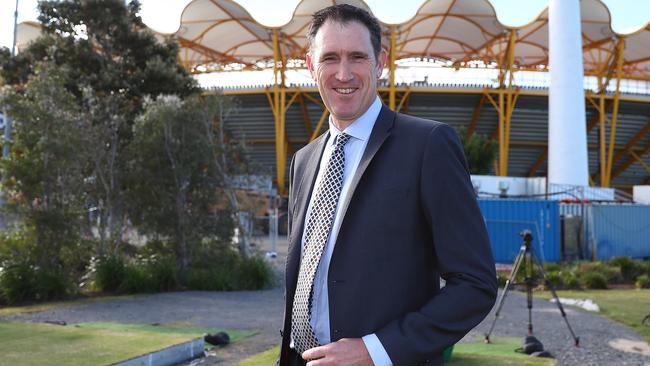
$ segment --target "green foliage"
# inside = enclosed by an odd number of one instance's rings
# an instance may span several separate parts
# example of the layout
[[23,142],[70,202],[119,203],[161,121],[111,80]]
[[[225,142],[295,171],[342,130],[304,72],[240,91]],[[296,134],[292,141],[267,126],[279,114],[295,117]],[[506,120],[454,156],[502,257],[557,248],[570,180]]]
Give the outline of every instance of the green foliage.
[[604,276],[606,283],[610,283],[614,284],[623,282],[623,278],[620,267],[612,266],[605,262],[595,261],[597,262],[583,262],[578,265],[578,270],[581,276],[587,275],[592,272],[597,272]]
[[221,188],[227,185],[225,171],[232,171],[233,160],[231,155],[218,140],[219,136],[214,127],[214,121],[218,120],[222,101],[219,97],[198,98],[188,98],[184,101],[174,97],[163,97],[149,103],[142,117],[137,120],[133,130],[133,142],[130,153],[133,158],[133,179],[128,182],[129,211],[133,222],[146,234],[161,235],[173,244],[174,253],[182,270],[189,266],[194,252],[205,237],[219,241],[230,241],[233,230],[232,212]]
[[150,286],[152,291],[172,291],[178,289],[179,285],[179,276],[176,264],[172,259],[163,257],[164,258],[152,258],[152,260],[148,262],[146,268],[150,274]]
[[13,304],[36,299],[36,274],[34,269],[29,263],[16,263],[2,269],[0,273],[0,298],[9,304]]
[[580,278],[582,286],[588,289],[607,289],[608,285],[607,279],[606,275],[599,271],[592,270],[581,275],[581,278]]
[[621,256],[613,258],[609,261],[609,265],[619,267],[624,281],[629,282],[634,281],[637,277],[645,272],[645,267],[643,261],[637,261],[633,260],[629,257],[625,256]]
[[66,276],[62,271],[38,268],[26,262],[12,264],[0,271],[0,302],[5,302],[9,304],[15,304],[30,301],[45,301],[61,299],[68,295],[70,285]]
[[[51,249],[37,245],[37,235],[36,231],[27,226],[9,229],[0,235],[0,303],[16,304],[28,301],[43,301],[61,299],[75,291],[72,285],[73,272],[68,269],[60,258],[54,261],[43,261],[44,253],[50,253]],[[39,262],[47,264],[46,266],[38,265]],[[61,247],[67,250],[71,248],[67,246]]]
[[273,282],[273,272],[269,266],[261,256],[252,256],[247,258],[242,258],[239,263],[237,270],[237,275],[236,279],[238,284],[238,289],[248,289],[250,290],[268,288]]
[[152,286],[150,274],[145,266],[135,265],[127,265],[124,271],[124,275],[118,289],[119,293],[134,293],[151,292]]
[[462,144],[469,168],[471,174],[489,174],[492,167],[491,165],[495,158],[498,145],[495,139],[474,133],[470,135],[464,127],[461,127],[458,131],[459,137]]
[[273,272],[268,263],[263,258],[258,256],[244,257],[231,250],[227,250],[217,257],[213,257],[211,261],[207,261],[202,265],[191,268],[186,271],[183,277],[183,283],[185,288],[189,289],[219,291],[248,290],[257,290],[266,288],[272,285],[274,282]]
[[[65,206],[77,216],[70,224],[84,223],[83,231],[90,232],[90,226],[95,225],[100,238],[96,243],[99,256],[114,254],[120,244],[125,220],[124,182],[129,177],[129,158],[124,152],[131,142],[133,121],[143,111],[143,103],[147,96],[168,95],[188,96],[199,92],[196,82],[177,61],[178,46],[173,42],[158,42],[146,28],[138,15],[140,3],[132,0],[127,6],[122,0],[39,1],[39,19],[43,27],[42,36],[13,58],[6,50],[0,51],[0,77],[11,87],[7,103],[18,130],[15,137],[13,172],[6,169],[5,185],[12,189],[15,198],[29,204],[43,202],[43,197],[53,197],[47,189],[56,183],[54,192],[61,194],[59,188],[69,187],[75,204]],[[44,139],[45,143],[41,150],[29,149],[31,142]],[[48,89],[33,84],[40,79],[51,80]],[[93,208],[93,218],[83,213],[77,203],[83,203],[83,209]],[[48,179],[42,171],[58,174],[64,179]],[[41,98],[30,97],[41,90]]]
[[95,285],[98,290],[112,292],[116,291],[124,280],[125,272],[125,265],[123,259],[117,255],[100,258],[99,260],[95,265]]
[[568,269],[569,270],[564,270],[560,272],[560,277],[563,289],[577,289],[581,287],[580,281],[578,276],[575,271]]
[[637,277],[635,283],[635,287],[639,289],[645,289],[650,288],[650,277],[646,274]]
[[[221,289],[262,288],[270,283],[271,271],[261,258],[241,258],[228,247],[234,230],[233,209],[243,209],[229,185],[234,175],[246,173],[241,146],[224,143],[227,139],[221,124],[232,103],[222,96],[199,97],[197,83],[177,62],[178,46],[172,42],[159,43],[140,21],[138,1],[67,0],[38,2],[43,35],[16,56],[11,56],[6,49],[0,49],[0,74],[4,87],[0,102],[14,121],[14,133],[10,158],[0,161],[0,173],[6,201],[6,212],[19,227],[0,234],[0,302],[54,299],[76,292],[79,288],[115,292],[167,291],[182,288],[192,265],[197,271],[196,278],[207,278],[212,287]],[[126,226],[157,240],[147,245],[138,257],[123,240]]]

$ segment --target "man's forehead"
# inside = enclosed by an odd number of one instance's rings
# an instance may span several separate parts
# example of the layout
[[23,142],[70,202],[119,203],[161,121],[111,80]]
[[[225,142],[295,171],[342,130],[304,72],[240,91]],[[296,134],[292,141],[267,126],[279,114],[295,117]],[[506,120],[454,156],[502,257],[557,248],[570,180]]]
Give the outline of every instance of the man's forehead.
[[367,41],[366,45],[371,45],[370,33],[366,26],[362,22],[355,20],[344,21],[346,22],[328,19],[318,30],[314,38],[314,44],[322,46],[322,41],[332,34],[332,30],[336,32],[341,31],[345,32],[349,39],[357,38]]

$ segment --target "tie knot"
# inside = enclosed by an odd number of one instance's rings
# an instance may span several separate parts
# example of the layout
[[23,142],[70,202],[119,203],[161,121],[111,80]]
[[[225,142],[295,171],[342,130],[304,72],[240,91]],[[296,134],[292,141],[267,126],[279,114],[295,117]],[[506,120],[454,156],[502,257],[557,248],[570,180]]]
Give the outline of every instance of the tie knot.
[[351,136],[343,132],[338,135],[336,141],[336,146],[334,146],[338,149],[342,149],[349,140]]

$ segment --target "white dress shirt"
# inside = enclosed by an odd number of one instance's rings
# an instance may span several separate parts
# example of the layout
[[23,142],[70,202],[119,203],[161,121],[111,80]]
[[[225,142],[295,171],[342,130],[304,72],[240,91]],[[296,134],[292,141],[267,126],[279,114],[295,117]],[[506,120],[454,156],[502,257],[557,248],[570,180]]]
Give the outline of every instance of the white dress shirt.
[[[351,136],[344,148],[345,162],[342,188],[339,200],[339,204],[344,201],[350,193],[350,184],[355,173],[367,144],[376,120],[381,110],[382,104],[378,96],[366,112],[343,131],[338,130],[333,124],[330,115],[329,126],[329,136],[321,160],[313,191],[316,192],[323,177],[327,164],[335,146],[336,138],[342,131]],[[343,218],[340,209],[340,205],[337,205],[334,220],[329,237],[314,278],[312,300],[311,318],[310,322],[317,338],[321,344],[327,344],[331,342],[330,329],[329,306],[327,280],[330,262],[338,233]],[[392,366],[391,360],[377,336],[373,333],[362,338],[375,366]],[[313,201],[316,195],[312,194],[306,214],[305,224],[308,220],[313,206]],[[303,250],[306,229],[305,225],[301,241]]]

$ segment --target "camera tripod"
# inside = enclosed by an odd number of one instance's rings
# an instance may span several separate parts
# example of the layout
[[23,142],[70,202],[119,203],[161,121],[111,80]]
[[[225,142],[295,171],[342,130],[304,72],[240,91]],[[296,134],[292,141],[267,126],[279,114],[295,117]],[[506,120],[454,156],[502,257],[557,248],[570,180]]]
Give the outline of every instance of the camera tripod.
[[485,335],[485,342],[490,344],[490,337],[503,306],[506,297],[523,262],[525,269],[525,278],[524,282],[526,286],[528,317],[528,325],[527,323],[528,336],[533,336],[532,312],[533,304],[533,296],[532,291],[536,283],[533,276],[534,266],[536,265],[542,275],[544,282],[551,292],[553,297],[574,341],[574,346],[579,346],[579,339],[573,331],[569,323],[562,305],[560,302],[554,287],[549,279],[547,274],[542,265],[533,254],[532,247],[533,236],[529,230],[524,230],[519,234],[523,239],[523,243],[515,260],[511,271],[507,280],[503,291],[498,300],[494,319],[489,330]]

